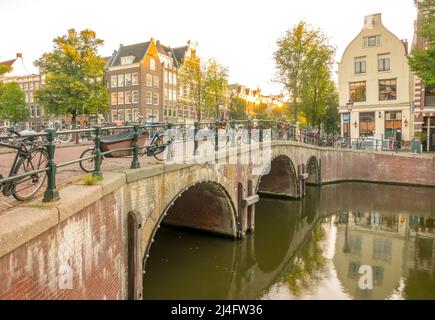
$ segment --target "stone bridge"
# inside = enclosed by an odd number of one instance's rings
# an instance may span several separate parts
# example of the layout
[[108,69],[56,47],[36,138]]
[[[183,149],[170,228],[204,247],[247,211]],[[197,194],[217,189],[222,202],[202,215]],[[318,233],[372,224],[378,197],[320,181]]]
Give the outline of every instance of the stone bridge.
[[255,229],[255,204],[258,193],[272,196],[298,199],[304,196],[306,183],[320,184],[344,181],[358,181],[435,186],[435,162],[433,157],[427,156],[398,155],[387,153],[322,148],[288,141],[272,142],[270,148],[242,147],[214,153],[213,161],[200,164],[166,164],[150,165],[145,168],[104,173],[104,180],[93,186],[75,184],[60,190],[61,201],[45,204],[39,199],[0,215],[0,299],[32,298],[50,299],[140,299],[142,294],[142,273],[146,271],[146,261],[155,235],[162,223],[240,239]]

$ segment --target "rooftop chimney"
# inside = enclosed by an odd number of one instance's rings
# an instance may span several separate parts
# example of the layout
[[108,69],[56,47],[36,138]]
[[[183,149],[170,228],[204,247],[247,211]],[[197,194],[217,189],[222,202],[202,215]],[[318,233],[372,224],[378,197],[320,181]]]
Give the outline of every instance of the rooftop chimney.
[[404,45],[406,55],[408,55],[408,41],[407,39],[403,39],[401,40],[403,45]]
[[17,59],[20,58],[22,59],[23,57],[22,58],[22,53],[16,53],[16,57]]
[[378,14],[374,14],[365,16],[364,21],[364,29],[373,29],[375,25],[380,25],[382,24],[381,13],[376,13]]

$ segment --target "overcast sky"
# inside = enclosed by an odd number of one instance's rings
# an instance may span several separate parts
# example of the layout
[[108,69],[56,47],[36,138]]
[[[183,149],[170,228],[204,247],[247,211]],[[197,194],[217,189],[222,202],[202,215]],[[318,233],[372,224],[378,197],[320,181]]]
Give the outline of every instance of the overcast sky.
[[253,87],[260,85],[266,92],[279,90],[272,82],[275,72],[273,53],[276,48],[276,40],[299,21],[304,20],[315,27],[320,28],[330,37],[331,43],[337,47],[337,60],[341,60],[343,50],[362,28],[364,15],[381,12],[383,16],[383,24],[401,39],[406,38],[411,42],[416,11],[412,0],[201,0],[163,0],[159,1],[137,0],[0,0],[0,61],[7,60],[15,57],[16,52],[22,52],[27,65],[32,66],[31,62],[39,57],[42,53],[51,49],[53,38],[66,33],[67,28],[83,29],[90,28],[97,32],[97,36],[105,40],[105,44],[101,51],[101,55],[109,55],[122,44],[129,44],[146,41],[153,37],[163,43],[174,47],[184,45],[190,38],[199,42],[198,53],[205,58],[214,57],[229,68],[229,82],[238,82]]

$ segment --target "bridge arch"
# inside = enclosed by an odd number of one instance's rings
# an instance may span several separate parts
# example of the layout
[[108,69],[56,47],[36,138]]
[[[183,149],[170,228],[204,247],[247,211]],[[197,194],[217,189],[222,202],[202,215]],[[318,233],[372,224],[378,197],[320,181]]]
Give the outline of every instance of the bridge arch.
[[322,184],[321,183],[320,169],[320,165],[319,161],[316,156],[311,156],[308,160],[306,166],[306,171],[308,174],[308,178],[306,181],[307,184],[318,185]]
[[145,270],[148,257],[157,232],[161,225],[166,225],[216,234],[223,236],[236,238],[237,234],[237,216],[235,207],[230,195],[226,189],[220,184],[216,182],[206,180],[194,183],[187,186],[177,193],[175,197],[169,203],[159,217],[154,226],[149,239],[144,239],[147,244],[143,257],[142,269]]
[[258,180],[256,190],[260,194],[268,196],[274,196],[292,198],[299,198],[300,194],[298,183],[297,173],[292,160],[287,155],[278,155],[272,159],[270,163],[266,166]]

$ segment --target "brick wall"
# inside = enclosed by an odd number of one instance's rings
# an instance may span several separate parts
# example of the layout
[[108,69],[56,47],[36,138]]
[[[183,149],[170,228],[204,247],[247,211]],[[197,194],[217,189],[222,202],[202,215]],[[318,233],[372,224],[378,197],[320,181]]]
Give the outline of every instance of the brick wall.
[[123,222],[116,201],[114,191],[93,204],[11,252],[0,258],[0,299],[120,299],[125,298],[126,286],[126,242],[123,238]]
[[388,182],[401,184],[424,185],[435,186],[435,158],[425,157],[414,157],[410,155],[395,155],[386,153],[347,151],[340,152],[330,151],[320,152],[322,167],[322,183],[340,180],[359,180],[377,182]]

